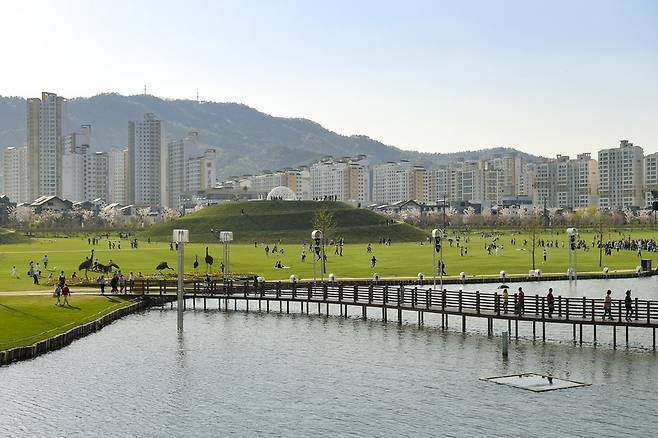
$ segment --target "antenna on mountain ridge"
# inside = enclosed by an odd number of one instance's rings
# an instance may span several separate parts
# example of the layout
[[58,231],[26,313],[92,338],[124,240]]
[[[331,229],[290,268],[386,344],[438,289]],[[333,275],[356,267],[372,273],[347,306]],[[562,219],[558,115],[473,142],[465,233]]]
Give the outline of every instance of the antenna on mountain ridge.
[[196,93],[196,99],[197,103],[200,103],[199,98],[199,92],[197,88]]
[[147,94],[147,86],[148,85],[144,84],[144,88],[143,95],[146,96]]

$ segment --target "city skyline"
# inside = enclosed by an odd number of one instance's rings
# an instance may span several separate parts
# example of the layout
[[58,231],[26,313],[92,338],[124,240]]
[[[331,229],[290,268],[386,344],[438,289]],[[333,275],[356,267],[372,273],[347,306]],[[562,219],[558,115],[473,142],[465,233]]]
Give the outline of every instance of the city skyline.
[[[658,62],[658,6],[650,2],[556,2],[546,5],[507,2],[503,5],[475,2],[466,6],[420,1],[406,6],[365,2],[358,5],[339,4],[332,7],[286,2],[277,5],[192,2],[184,8],[172,3],[142,3],[128,7],[128,3],[100,4],[91,11],[74,0],[51,5],[45,2],[23,2],[4,7],[8,25],[0,29],[0,36],[13,42],[5,56],[21,68],[3,69],[0,94],[31,97],[47,89],[69,98],[109,91],[138,95],[146,82],[148,93],[162,97],[196,99],[197,89],[202,100],[239,102],[276,116],[309,118],[340,134],[363,134],[402,149],[429,152],[449,152],[504,145],[547,157],[579,151],[594,153],[626,137],[650,152],[658,151],[658,88],[654,85]],[[57,39],[46,38],[46,21],[85,23],[85,26],[64,26]],[[37,64],[55,64],[68,52],[67,70],[37,68]],[[32,22],[36,31],[19,40],[15,38],[24,22]],[[143,48],[145,37],[157,42]],[[88,28],[94,28],[93,38],[88,38]],[[108,63],[107,59],[123,59],[117,63]],[[37,49],[43,56],[31,56]]]

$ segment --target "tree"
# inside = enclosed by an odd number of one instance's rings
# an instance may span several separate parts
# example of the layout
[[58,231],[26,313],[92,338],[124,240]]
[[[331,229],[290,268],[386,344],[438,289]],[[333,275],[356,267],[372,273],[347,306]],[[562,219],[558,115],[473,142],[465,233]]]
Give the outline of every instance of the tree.
[[[324,242],[331,238],[334,232],[337,225],[334,216],[332,212],[325,208],[322,208],[316,211],[313,222],[313,229],[322,231],[323,238],[323,243],[322,254],[324,254]],[[321,262],[322,272],[326,274],[326,262],[323,257]]]
[[319,208],[315,213],[313,221],[313,230],[320,230],[322,233],[325,241],[331,238],[334,232],[337,225],[335,218],[332,212],[325,208]]

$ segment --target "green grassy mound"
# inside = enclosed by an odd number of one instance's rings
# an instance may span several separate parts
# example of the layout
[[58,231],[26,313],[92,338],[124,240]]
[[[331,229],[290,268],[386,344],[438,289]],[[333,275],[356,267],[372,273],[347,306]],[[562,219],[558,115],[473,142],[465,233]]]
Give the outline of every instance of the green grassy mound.
[[238,242],[247,242],[260,241],[271,242],[279,239],[285,242],[299,242],[309,240],[315,213],[318,209],[325,208],[332,212],[337,226],[330,238],[343,237],[348,242],[375,242],[381,237],[390,238],[396,241],[419,241],[424,239],[426,234],[423,230],[403,223],[387,223],[386,218],[369,210],[359,209],[340,202],[290,201],[245,201],[224,203],[212,206],[174,221],[154,225],[145,232],[145,237],[150,237],[155,240],[170,241],[173,229],[189,229],[192,242],[208,242],[213,240],[210,230],[215,229],[234,231],[234,239]]
[[18,232],[11,230],[0,228],[0,244],[21,243],[25,243],[30,241],[30,238]]

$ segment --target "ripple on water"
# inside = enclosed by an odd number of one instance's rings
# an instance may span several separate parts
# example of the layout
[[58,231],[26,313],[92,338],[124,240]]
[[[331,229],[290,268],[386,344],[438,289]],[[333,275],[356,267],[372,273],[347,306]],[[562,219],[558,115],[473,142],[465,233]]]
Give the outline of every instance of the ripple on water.
[[[651,436],[658,423],[653,413],[658,397],[653,385],[658,369],[654,354],[550,343],[533,343],[526,339],[512,343],[508,360],[502,361],[498,341],[479,334],[466,334],[367,320],[233,312],[187,312],[183,337],[175,334],[175,312],[156,310],[124,319],[64,349],[33,360],[0,368],[0,377],[4,390],[0,395],[0,436],[134,436],[138,437],[243,435],[332,437],[415,436],[563,437],[568,436]],[[536,394],[479,381],[480,377],[517,373],[524,371],[548,372],[593,383],[590,387]],[[571,330],[550,329],[554,338],[569,341]],[[480,331],[483,327],[475,323],[468,326]]]

